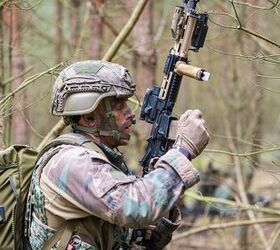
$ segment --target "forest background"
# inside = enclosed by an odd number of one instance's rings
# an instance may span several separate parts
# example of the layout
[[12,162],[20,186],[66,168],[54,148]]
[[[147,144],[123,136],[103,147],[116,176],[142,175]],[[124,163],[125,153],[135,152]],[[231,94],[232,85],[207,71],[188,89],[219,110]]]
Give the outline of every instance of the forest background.
[[[175,108],[177,117],[189,108],[202,110],[211,135],[211,140],[205,151],[193,162],[201,174],[202,180],[200,184],[185,194],[183,204],[184,222],[168,248],[173,249],[280,249],[280,199],[279,132],[280,118],[279,114],[280,44],[279,32],[280,18],[280,0],[252,0],[244,1],[200,0],[198,10],[209,14],[209,30],[204,47],[197,53],[190,53],[191,64],[205,68],[212,74],[209,82],[200,82],[184,77]],[[2,97],[0,101],[1,115],[1,144],[3,148],[15,143],[29,144],[35,147],[40,146],[50,131],[55,127],[54,134],[60,130],[56,126],[59,120],[49,114],[49,104],[52,86],[56,76],[66,65],[81,60],[104,58],[125,65],[132,73],[137,85],[137,96],[141,102],[147,88],[155,84],[160,85],[163,76],[162,72],[169,49],[173,46],[170,30],[173,12],[176,5],[182,5],[182,1],[124,0],[29,0],[2,0],[0,4],[0,89]],[[122,148],[129,164],[135,171],[139,172],[138,162],[143,154],[149,129],[145,123],[138,119],[129,148]],[[127,22],[132,20],[137,21],[136,25]]]

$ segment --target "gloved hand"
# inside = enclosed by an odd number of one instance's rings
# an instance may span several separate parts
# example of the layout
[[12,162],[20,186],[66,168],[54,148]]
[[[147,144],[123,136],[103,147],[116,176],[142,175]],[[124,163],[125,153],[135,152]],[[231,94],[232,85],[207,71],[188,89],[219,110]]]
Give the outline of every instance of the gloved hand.
[[190,158],[193,159],[201,153],[208,143],[209,139],[209,133],[208,133],[205,120],[202,117],[202,112],[199,110],[187,110],[180,118],[178,122],[176,138],[173,148],[178,148],[183,154],[186,150],[190,155]]

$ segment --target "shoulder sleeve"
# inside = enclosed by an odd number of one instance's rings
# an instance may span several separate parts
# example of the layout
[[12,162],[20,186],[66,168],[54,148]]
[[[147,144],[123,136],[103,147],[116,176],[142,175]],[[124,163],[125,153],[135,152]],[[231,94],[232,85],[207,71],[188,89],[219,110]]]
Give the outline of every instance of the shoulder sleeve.
[[[184,190],[185,182],[180,175],[184,172],[183,169],[187,167],[183,161],[175,162],[166,158],[160,159],[157,163],[157,168],[149,174],[142,178],[134,176],[128,176],[108,163],[104,156],[81,147],[65,146],[59,153],[52,158],[43,170],[44,180],[52,188],[64,198],[79,204],[81,208],[89,213],[112,223],[133,228],[142,228],[157,222],[173,207],[180,195]],[[174,166],[181,163],[181,166]]]

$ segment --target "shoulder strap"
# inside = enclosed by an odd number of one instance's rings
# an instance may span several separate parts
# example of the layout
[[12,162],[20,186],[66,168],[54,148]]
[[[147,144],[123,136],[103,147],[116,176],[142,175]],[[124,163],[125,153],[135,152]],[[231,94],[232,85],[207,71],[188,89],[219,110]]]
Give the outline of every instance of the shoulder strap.
[[88,136],[84,134],[76,133],[65,133],[67,134],[63,134],[56,138],[51,141],[51,144],[61,144],[65,143],[67,144],[82,145],[87,142],[91,142],[91,138]]
[[71,145],[82,146],[93,150],[101,154],[107,158],[103,151],[98,145],[94,143],[90,137],[84,134],[76,133],[68,133],[66,134],[60,135],[60,136],[54,139],[45,146],[40,152],[37,159],[38,159],[46,152],[50,149],[57,146],[65,144]]
[[58,241],[60,241],[59,245],[57,249],[58,250],[65,250],[71,238],[75,228],[78,222],[78,220],[73,220],[69,221],[66,221],[62,226],[45,244],[45,245],[42,250],[48,250],[52,248]]

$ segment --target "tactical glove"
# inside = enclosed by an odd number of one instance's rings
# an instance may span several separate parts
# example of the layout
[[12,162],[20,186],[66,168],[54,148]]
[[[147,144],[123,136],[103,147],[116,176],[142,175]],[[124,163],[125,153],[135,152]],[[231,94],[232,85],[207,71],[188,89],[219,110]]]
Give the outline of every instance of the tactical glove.
[[177,148],[181,152],[186,155],[189,159],[193,159],[201,153],[208,143],[209,139],[209,133],[208,133],[205,120],[202,118],[202,114],[200,110],[187,110],[180,118],[178,122],[176,138],[173,148]]

